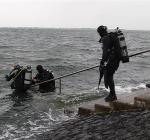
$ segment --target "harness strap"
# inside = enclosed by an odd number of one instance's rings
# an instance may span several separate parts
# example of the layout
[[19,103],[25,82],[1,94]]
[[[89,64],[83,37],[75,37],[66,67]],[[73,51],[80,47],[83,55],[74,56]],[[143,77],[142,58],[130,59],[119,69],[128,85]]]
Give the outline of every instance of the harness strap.
[[25,68],[22,68],[18,74],[13,78],[14,81],[17,77]]

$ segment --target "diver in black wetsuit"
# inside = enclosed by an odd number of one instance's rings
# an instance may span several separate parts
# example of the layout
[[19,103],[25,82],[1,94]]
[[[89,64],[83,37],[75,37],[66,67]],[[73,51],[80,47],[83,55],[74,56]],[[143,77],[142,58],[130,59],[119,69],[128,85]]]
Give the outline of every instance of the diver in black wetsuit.
[[54,79],[54,77],[53,73],[48,70],[44,69],[43,68],[41,65],[38,65],[36,68],[38,72],[36,76],[33,78],[32,79],[33,83],[40,83],[44,82],[46,83],[40,84],[39,85],[40,89],[46,89],[46,90],[51,88],[55,89],[55,80],[48,82],[45,82],[51,79]]
[[26,91],[25,87],[24,89],[24,85],[25,73],[26,69],[19,65],[19,62],[14,62],[13,67],[14,65],[14,69],[10,72],[10,74],[5,76],[6,80],[9,81],[12,79],[13,79],[13,82],[11,84],[11,89],[15,89],[21,91]]
[[107,32],[107,27],[105,26],[99,26],[97,29],[97,31],[101,37],[100,41],[98,42],[102,43],[102,50],[103,48],[102,58],[100,64],[99,70],[102,71],[103,69],[104,73],[104,77],[105,87],[108,88],[109,86],[110,91],[109,95],[105,98],[105,101],[110,101],[117,100],[116,94],[115,91],[115,87],[113,77],[113,75],[118,68],[119,66],[119,62],[121,61],[117,60],[117,59],[114,54],[113,47],[113,43],[112,45],[111,40]]

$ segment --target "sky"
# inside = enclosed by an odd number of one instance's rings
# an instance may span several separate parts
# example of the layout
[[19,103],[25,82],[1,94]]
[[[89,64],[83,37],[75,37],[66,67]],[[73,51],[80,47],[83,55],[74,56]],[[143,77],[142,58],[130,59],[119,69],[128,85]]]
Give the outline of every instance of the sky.
[[115,29],[117,26],[121,29],[134,30],[150,30],[150,0],[0,0],[0,27],[33,27],[56,28],[96,28],[101,25],[104,25],[108,27],[108,29]]

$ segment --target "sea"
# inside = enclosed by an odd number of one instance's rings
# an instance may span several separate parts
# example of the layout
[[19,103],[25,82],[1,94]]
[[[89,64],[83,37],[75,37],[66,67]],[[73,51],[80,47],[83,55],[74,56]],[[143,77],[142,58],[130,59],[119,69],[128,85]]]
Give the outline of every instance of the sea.
[[[76,108],[83,103],[98,99],[108,95],[110,89],[106,89],[104,85],[104,80],[102,79],[99,90],[98,88],[99,74],[99,69],[98,67],[65,77],[62,76],[72,73],[98,65],[102,56],[102,47],[99,41],[100,37],[95,29],[85,28],[78,29],[62,28],[57,29],[53,28],[0,28],[0,106],[0,140],[17,140],[30,139],[46,132],[48,132],[61,123],[73,119],[77,116],[77,111],[68,114],[65,110],[72,107]],[[116,94],[124,94],[128,92],[132,94],[132,92],[141,89],[147,89],[146,84],[150,82],[150,51],[136,56],[130,57],[130,62],[126,63],[120,62],[120,65],[114,76]],[[37,73],[36,68],[37,65],[42,65],[44,69],[51,69],[58,80],[55,80],[56,86],[56,91],[41,91],[38,85],[28,89],[26,93],[18,93],[16,94],[14,90],[10,88],[11,81],[6,83],[5,75],[10,73],[13,68],[13,64],[16,60],[19,62],[22,67],[31,66],[33,78]],[[128,30],[122,29],[128,50],[128,54],[130,55],[145,51],[150,49],[150,31],[134,30]],[[59,77],[61,77],[61,86],[60,83]],[[60,86],[62,91],[60,93]],[[113,31],[112,29],[108,30],[109,31]]]

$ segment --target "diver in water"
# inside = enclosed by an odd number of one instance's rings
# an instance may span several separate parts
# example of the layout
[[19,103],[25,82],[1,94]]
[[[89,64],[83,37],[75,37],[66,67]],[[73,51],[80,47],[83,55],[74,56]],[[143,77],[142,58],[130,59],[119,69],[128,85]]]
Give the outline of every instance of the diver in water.
[[27,87],[26,89],[24,84],[25,80],[25,72],[28,70],[19,65],[19,62],[14,62],[13,67],[14,65],[14,69],[10,72],[10,74],[5,76],[6,80],[8,81],[13,80],[11,84],[11,89],[15,89],[21,91],[19,90],[23,91],[26,91]]
[[36,68],[37,72],[38,72],[36,76],[32,78],[33,84],[38,83],[40,83],[44,82],[46,83],[40,84],[39,84],[39,88],[42,89],[46,90],[49,89],[55,89],[55,80],[48,82],[45,82],[51,79],[54,79],[54,73],[53,75],[52,71],[44,69],[43,68],[41,65],[38,65]]
[[117,100],[117,97],[115,91],[115,87],[114,83],[113,76],[115,72],[118,68],[119,67],[119,63],[120,61],[116,59],[115,55],[114,55],[112,47],[113,47],[113,44],[112,44],[109,36],[107,31],[107,27],[105,26],[99,26],[97,29],[97,31],[101,38],[99,42],[102,43],[102,48],[103,52],[102,54],[102,58],[100,62],[100,65],[99,70],[103,72],[104,74],[104,79],[105,87],[108,88],[109,86],[110,91],[109,95],[105,98],[105,101],[112,101]]

